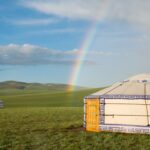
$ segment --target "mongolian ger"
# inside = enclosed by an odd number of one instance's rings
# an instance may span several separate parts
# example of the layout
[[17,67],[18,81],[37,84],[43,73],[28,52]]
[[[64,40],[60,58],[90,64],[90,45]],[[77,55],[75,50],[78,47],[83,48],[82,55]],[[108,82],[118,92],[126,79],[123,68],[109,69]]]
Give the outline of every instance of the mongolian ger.
[[85,97],[84,102],[84,127],[85,127],[87,131],[93,131],[97,132],[106,131],[116,132],[135,133],[143,133],[150,134],[150,74],[141,74],[132,77],[124,81],[113,84],[112,86]]

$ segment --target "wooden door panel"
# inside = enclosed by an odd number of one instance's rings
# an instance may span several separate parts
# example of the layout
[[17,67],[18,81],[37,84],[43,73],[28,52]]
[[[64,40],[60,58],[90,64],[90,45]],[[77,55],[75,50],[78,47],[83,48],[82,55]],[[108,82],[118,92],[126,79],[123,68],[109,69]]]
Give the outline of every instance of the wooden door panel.
[[86,130],[91,131],[98,131],[99,129],[99,115],[100,117],[99,112],[99,100],[87,100],[86,109]]

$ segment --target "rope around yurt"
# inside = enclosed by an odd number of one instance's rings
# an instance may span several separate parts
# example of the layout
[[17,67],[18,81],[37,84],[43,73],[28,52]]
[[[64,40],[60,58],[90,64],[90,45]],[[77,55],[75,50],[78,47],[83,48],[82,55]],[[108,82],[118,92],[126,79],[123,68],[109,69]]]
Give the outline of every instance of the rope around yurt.
[[148,106],[147,107],[148,103],[147,105],[146,92],[146,81],[144,84],[144,97],[146,109],[147,117],[147,124],[148,122],[147,126],[149,126],[149,119]]

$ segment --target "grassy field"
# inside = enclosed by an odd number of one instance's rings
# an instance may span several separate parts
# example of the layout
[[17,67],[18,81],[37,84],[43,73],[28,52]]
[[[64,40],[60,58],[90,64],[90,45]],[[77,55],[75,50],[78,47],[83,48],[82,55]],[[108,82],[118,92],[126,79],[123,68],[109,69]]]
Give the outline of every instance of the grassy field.
[[0,110],[0,150],[76,150],[80,149],[87,150],[105,150],[103,149],[110,150],[150,150],[150,139],[149,135],[128,134],[110,133],[96,133],[88,132],[84,131],[82,127],[83,123],[83,97],[89,94],[98,90],[98,89],[91,89],[87,90],[77,91],[73,93],[67,92],[60,92],[54,93],[46,91],[40,92],[17,92],[17,90],[14,90],[15,94],[8,90],[6,95],[2,93],[0,98],[4,100],[5,104],[5,108]]
[[[47,107],[82,107],[83,105],[83,100],[84,96],[88,95],[88,94],[96,91],[99,89],[88,89],[90,90],[86,90],[76,91],[72,93],[70,92],[62,92],[58,93],[58,91],[53,93],[46,91],[41,92],[41,91],[34,93],[31,94],[31,91],[27,91],[20,93],[20,90],[14,90],[15,94],[10,94],[13,92],[11,91],[6,91],[9,93],[6,95],[2,94],[0,97],[4,102],[7,108],[10,107]],[[17,95],[17,91],[19,91],[19,95],[18,93]]]

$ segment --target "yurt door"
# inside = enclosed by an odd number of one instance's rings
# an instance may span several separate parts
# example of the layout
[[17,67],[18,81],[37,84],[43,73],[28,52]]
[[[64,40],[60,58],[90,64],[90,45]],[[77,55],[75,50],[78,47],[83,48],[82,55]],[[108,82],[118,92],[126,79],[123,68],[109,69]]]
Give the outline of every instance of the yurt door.
[[99,100],[87,100],[86,107],[86,130],[91,131],[99,131]]

